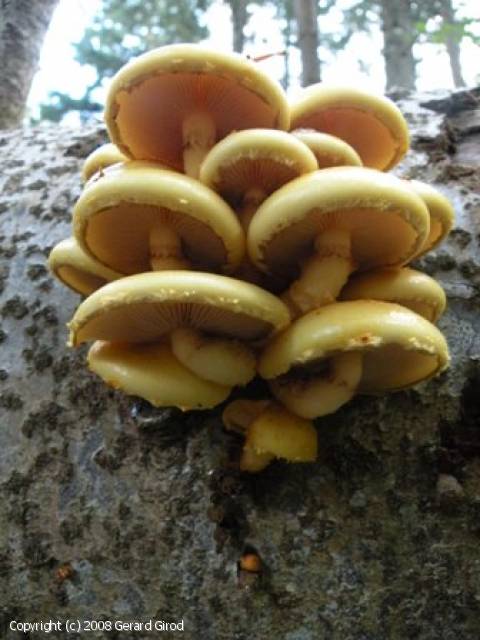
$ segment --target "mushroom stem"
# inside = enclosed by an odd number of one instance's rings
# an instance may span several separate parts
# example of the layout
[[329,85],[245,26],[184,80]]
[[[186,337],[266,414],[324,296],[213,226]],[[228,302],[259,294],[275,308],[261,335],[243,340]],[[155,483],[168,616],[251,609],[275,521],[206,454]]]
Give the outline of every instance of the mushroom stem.
[[349,231],[337,229],[329,229],[320,234],[315,241],[315,254],[303,266],[300,277],[294,282],[284,294],[283,300],[287,303],[291,310],[296,310],[296,316],[335,301],[341,290],[347,281],[350,274],[354,271],[355,267],[351,254],[351,240]]
[[171,335],[172,351],[180,362],[191,371],[203,379],[227,386],[245,385],[254,377],[256,370],[256,359],[253,351],[240,342],[229,339],[222,339],[206,337],[199,332],[189,328],[178,328]]
[[246,191],[244,195],[242,204],[239,210],[240,221],[244,230],[247,231],[253,216],[262,202],[266,199],[266,193],[260,187],[252,187]]
[[362,355],[357,352],[345,352],[332,357],[329,371],[324,376],[313,376],[306,379],[294,380],[292,376],[288,375],[275,380],[270,383],[271,390],[275,397],[293,413],[303,418],[312,419],[335,412],[339,408],[351,399],[355,393],[362,374]]
[[197,112],[188,116],[183,122],[182,134],[183,136],[183,149],[184,171],[188,176],[198,179],[200,167],[203,160],[210,148],[215,144],[216,132],[214,121],[206,112]]
[[155,226],[151,231],[149,236],[150,254],[150,264],[153,271],[188,269],[190,265],[188,261],[183,257],[182,252],[181,240],[177,233],[169,226],[165,224]]

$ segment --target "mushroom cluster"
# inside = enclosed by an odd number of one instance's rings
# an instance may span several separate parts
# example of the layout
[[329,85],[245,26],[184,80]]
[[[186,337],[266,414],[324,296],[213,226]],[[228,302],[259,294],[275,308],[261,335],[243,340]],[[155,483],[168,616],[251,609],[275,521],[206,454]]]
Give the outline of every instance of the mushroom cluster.
[[73,212],[73,236],[54,247],[49,258],[50,269],[65,284],[86,297],[70,321],[70,346],[92,341],[87,363],[106,383],[158,406],[174,406],[184,410],[213,408],[227,400],[234,388],[243,388],[258,375],[269,383],[270,397],[252,400],[246,390],[223,409],[224,426],[245,438],[240,468],[255,473],[275,459],[315,461],[318,445],[314,419],[337,410],[357,393],[375,393],[402,389],[437,375],[448,366],[448,347],[435,323],[446,307],[444,291],[432,278],[404,265],[438,245],[454,224],[451,203],[430,186],[385,173],[399,162],[409,148],[408,128],[400,111],[390,100],[350,88],[319,85],[308,88],[297,102],[290,105],[280,86],[251,61],[234,54],[221,54],[193,44],[162,47],[131,61],[114,76],[107,98],[105,119],[111,143],[93,152],[85,161],[82,174],[85,186]]

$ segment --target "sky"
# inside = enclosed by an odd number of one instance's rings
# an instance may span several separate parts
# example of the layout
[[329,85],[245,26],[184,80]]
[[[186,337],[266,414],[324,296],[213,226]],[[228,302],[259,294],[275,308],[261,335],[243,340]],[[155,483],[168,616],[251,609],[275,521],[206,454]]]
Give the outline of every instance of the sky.
[[[75,60],[73,44],[81,39],[83,32],[101,5],[101,0],[60,0],[49,28],[42,51],[39,68],[32,85],[28,103],[31,114],[36,117],[39,103],[48,101],[49,91],[61,91],[77,98],[82,96],[87,85],[95,79],[94,69],[79,65]],[[376,31],[368,35],[359,33],[355,34],[346,48],[336,55],[321,49],[322,67],[322,80],[349,83],[379,92],[384,91],[385,77],[381,53],[382,39],[380,31]],[[418,45],[413,51],[420,61],[417,67],[418,78],[417,87],[423,91],[453,87],[448,60],[443,45]],[[274,8],[256,9],[247,28],[247,35],[254,35],[253,42],[247,45],[245,53],[255,56],[283,49],[283,45],[278,27],[274,19]],[[209,10],[205,18],[207,25],[216,25],[205,44],[227,52],[232,48],[229,9],[219,0]],[[478,84],[480,80],[480,49],[467,40],[462,45],[461,59],[465,79],[468,85]],[[338,0],[336,7],[324,20],[324,28],[332,31],[341,24],[341,9],[350,0]],[[266,72],[280,80],[283,74],[283,58],[275,57],[260,64]],[[470,17],[479,17],[477,32],[480,36],[480,0],[464,0],[464,14]],[[293,50],[291,58],[292,76],[300,77],[300,62],[299,51]],[[288,91],[293,96],[299,89],[298,79]],[[96,94],[95,99],[103,99]]]

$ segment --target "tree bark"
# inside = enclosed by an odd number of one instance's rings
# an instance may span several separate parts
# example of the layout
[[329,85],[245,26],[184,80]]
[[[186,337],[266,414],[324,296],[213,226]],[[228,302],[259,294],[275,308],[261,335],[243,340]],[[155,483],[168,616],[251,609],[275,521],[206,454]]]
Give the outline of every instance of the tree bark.
[[58,0],[0,0],[0,59],[2,63],[0,69],[0,128],[12,128],[21,124],[25,111],[26,103],[33,78],[36,71],[44,38],[50,22],[53,12]]
[[416,62],[412,52],[416,34],[415,27],[410,8],[410,0],[381,0],[381,18],[384,41],[384,53],[386,77],[386,91],[399,87],[411,90],[415,89],[416,74],[415,70]]
[[244,29],[248,21],[248,15],[247,10],[248,0],[227,0],[231,10],[232,27],[233,33],[233,50],[238,53],[242,53],[245,45],[245,38]]
[[321,77],[320,66],[320,62],[318,57],[319,35],[317,13],[317,4],[315,0],[294,0],[293,6],[295,18],[297,26],[297,42],[301,53],[302,67],[302,86],[307,86],[319,82]]
[[[445,42],[446,47],[449,58],[453,81],[456,88],[465,87],[466,84],[462,74],[460,59],[460,44],[457,38],[448,30]],[[455,18],[451,0],[441,0],[441,13],[443,21],[443,24],[447,29],[455,24]]]

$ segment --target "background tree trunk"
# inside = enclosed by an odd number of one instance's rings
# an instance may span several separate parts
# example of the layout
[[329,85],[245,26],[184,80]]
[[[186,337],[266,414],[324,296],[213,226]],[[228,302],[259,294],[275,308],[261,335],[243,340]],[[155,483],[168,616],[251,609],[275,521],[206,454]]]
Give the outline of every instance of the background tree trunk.
[[302,86],[307,86],[319,82],[321,77],[320,68],[320,62],[318,56],[319,36],[318,25],[317,4],[316,0],[294,0],[293,5],[297,28],[297,42],[301,53],[302,67]]
[[386,77],[386,87],[387,91],[395,87],[399,87],[411,90],[415,89],[415,60],[413,54],[413,46],[416,36],[415,27],[410,8],[410,0],[381,0],[381,18],[384,41],[384,53]]
[[[466,86],[462,73],[460,58],[460,43],[453,33],[447,32],[445,44],[449,58],[454,86],[458,88]],[[444,25],[447,29],[455,24],[455,17],[452,5],[451,0],[441,0],[441,13]]]
[[53,12],[58,0],[0,0],[0,128],[11,128],[21,124],[25,111],[26,102],[34,75],[36,71],[44,38],[50,22]]
[[244,29],[248,21],[248,14],[247,10],[248,0],[227,0],[231,10],[231,14],[233,37],[233,50],[238,53],[242,53],[245,45],[245,38]]
[[[0,638],[16,640],[23,634],[9,630],[10,621],[98,619],[185,621],[181,640],[255,639],[302,640],[458,640],[478,638],[480,579],[480,313],[480,255],[478,250],[480,90],[437,96],[422,106],[413,95],[399,105],[410,125],[413,147],[396,173],[425,180],[445,193],[455,205],[457,222],[447,241],[420,261],[419,267],[434,276],[446,290],[449,306],[439,325],[450,345],[453,363],[444,375],[416,388],[379,397],[357,397],[337,413],[319,420],[320,460],[304,465],[276,463],[255,477],[241,477],[229,464],[227,451],[235,449],[235,436],[222,430],[219,410],[186,414],[159,412],[157,423],[142,412],[132,412],[133,399],[111,390],[86,369],[86,348],[68,349],[66,324],[81,299],[52,278],[45,265],[50,246],[71,233],[71,210],[81,191],[79,174],[83,158],[103,140],[104,131],[88,125],[81,130],[56,125],[0,133],[0,609]],[[266,570],[259,577],[238,573],[236,564],[246,543],[260,553]],[[32,638],[89,638],[89,634],[31,633]],[[56,571],[70,562],[72,575],[63,581]],[[120,637],[155,638],[156,633],[126,633]]]

